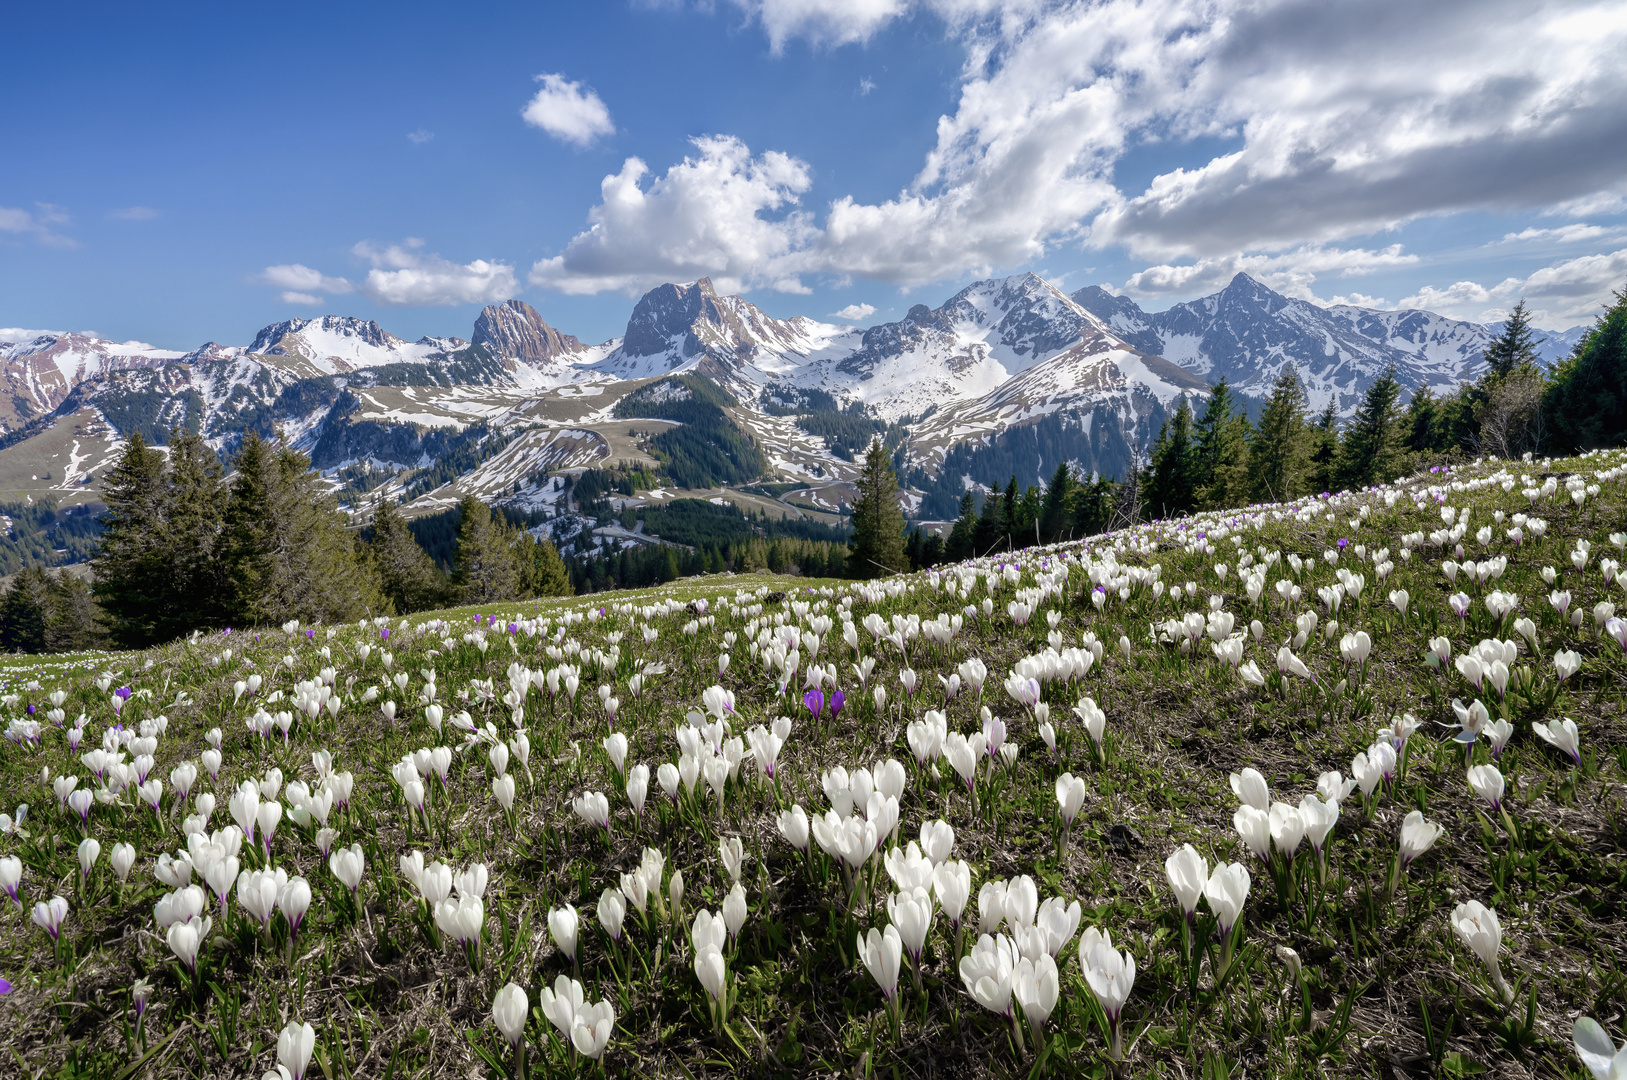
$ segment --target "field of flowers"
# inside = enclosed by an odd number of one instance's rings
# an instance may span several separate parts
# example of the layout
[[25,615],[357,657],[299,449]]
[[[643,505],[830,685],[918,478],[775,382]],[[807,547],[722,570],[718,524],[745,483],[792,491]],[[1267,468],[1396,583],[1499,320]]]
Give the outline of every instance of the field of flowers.
[[714,577],[653,590],[337,626],[224,631],[143,653],[54,658],[0,667],[7,741],[0,745],[0,965],[5,1075],[96,1077],[829,1076],[1625,1076],[1627,991],[1627,633],[1626,453],[1561,461],[1476,463],[1368,491],[1197,517],[870,583]]

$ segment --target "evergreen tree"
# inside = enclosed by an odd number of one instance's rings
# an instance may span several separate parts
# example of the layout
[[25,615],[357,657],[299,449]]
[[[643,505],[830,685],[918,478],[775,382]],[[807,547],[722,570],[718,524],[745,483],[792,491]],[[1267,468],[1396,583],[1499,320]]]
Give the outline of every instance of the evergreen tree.
[[853,506],[851,552],[848,564],[856,577],[870,577],[907,570],[908,565],[903,546],[903,516],[897,500],[897,480],[882,442],[877,438],[870,444],[858,482],[859,494]]
[[196,627],[219,625],[226,613],[222,601],[225,585],[216,551],[223,525],[227,494],[218,457],[197,433],[171,429],[168,467],[165,474],[163,527],[158,540],[166,562],[165,601],[155,619],[155,631],[160,640],[181,636]]
[[1397,403],[1401,389],[1392,367],[1387,369],[1368,389],[1360,406],[1345,431],[1335,465],[1335,481],[1342,489],[1355,490],[1394,479],[1401,471],[1397,425]]
[[1306,394],[1296,366],[1290,363],[1278,374],[1255,429],[1249,453],[1248,496],[1251,501],[1289,501],[1303,494],[1309,462],[1309,439],[1305,420]]
[[1562,453],[1619,445],[1627,439],[1627,287],[1615,294],[1615,301],[1569,358],[1557,367],[1543,397],[1543,417],[1554,449]]
[[520,592],[515,562],[500,526],[493,522],[489,506],[467,495],[459,504],[460,513],[452,584],[461,603],[477,604],[512,599]]
[[1100,534],[1108,530],[1112,524],[1118,493],[1118,486],[1114,482],[1098,476],[1090,484],[1079,484],[1074,489],[1069,510],[1071,529],[1069,539]]
[[383,497],[376,501],[368,546],[383,592],[399,614],[437,607],[446,601],[449,589],[445,576],[415,538],[393,500]]
[[1069,507],[1072,501],[1075,484],[1070,464],[1066,461],[1059,463],[1046,489],[1039,516],[1042,539],[1044,543],[1054,543],[1063,539],[1068,530]]
[[972,557],[976,537],[977,517],[975,500],[971,490],[966,490],[960,499],[959,514],[950,532],[945,548],[945,557],[950,561],[961,561]]
[[221,539],[230,619],[238,623],[261,624],[296,618],[309,623],[336,622],[379,611],[385,602],[375,574],[346,529],[346,520],[309,466],[309,458],[287,446],[274,448],[250,432],[234,461],[237,475],[233,483]]
[[1313,422],[1309,432],[1310,442],[1309,465],[1307,473],[1307,491],[1314,493],[1331,491],[1335,485],[1335,468],[1339,450],[1335,396]]
[[[573,591],[569,574],[555,545],[548,538],[539,538],[534,543],[531,552],[532,563],[531,590],[533,595],[545,597],[572,595]],[[715,571],[723,568],[719,565],[711,567]],[[715,549],[710,556],[716,560]]]
[[39,566],[30,566],[15,574],[0,599],[0,650],[9,653],[39,653],[45,651],[51,606],[49,575]]
[[975,557],[980,557],[991,552],[999,543],[1003,543],[1005,534],[1004,525],[1003,495],[997,490],[990,490],[984,496],[974,533],[973,544]]
[[1250,426],[1247,419],[1224,377],[1213,388],[1205,412],[1194,428],[1194,498],[1197,506],[1206,509],[1223,508],[1242,504],[1248,497],[1248,463]]
[[106,647],[106,635],[101,624],[101,614],[85,581],[63,569],[50,576],[50,604],[45,636],[45,650],[52,652],[71,652]]
[[102,492],[108,508],[103,517],[104,527],[92,565],[95,577],[95,595],[107,615],[115,641],[127,647],[143,647],[159,640],[158,628],[164,612],[168,570],[161,544],[164,522],[165,490],[162,453],[147,446],[140,433],[134,433],[107,477]]
[[1021,515],[1020,492],[1015,474],[1010,477],[1004,496],[1002,507],[1003,512],[1002,529],[1004,550],[1011,550],[1022,545],[1023,524]]
[[1193,415],[1189,402],[1183,397],[1174,415],[1164,421],[1153,452],[1143,495],[1144,502],[1154,516],[1161,518],[1177,517],[1189,513],[1195,508],[1197,491],[1195,447],[1193,441]]
[[1505,323],[1503,331],[1487,348],[1485,355],[1488,376],[1502,379],[1521,366],[1530,365],[1534,366],[1538,363],[1537,344],[1531,329],[1529,314],[1523,299],[1518,302]]

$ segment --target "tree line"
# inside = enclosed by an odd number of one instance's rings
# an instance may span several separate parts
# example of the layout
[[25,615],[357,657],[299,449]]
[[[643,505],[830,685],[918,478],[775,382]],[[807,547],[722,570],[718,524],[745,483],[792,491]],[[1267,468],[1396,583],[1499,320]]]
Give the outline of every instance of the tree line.
[[95,583],[87,589],[77,578],[35,570],[19,574],[0,598],[0,645],[8,650],[39,651],[112,645],[143,648],[201,629],[278,624],[287,620],[327,623],[462,603],[480,603],[569,593],[569,576],[553,544],[493,518],[489,508],[474,498],[462,501],[452,572],[448,575],[425,551],[392,501],[377,500],[370,528],[355,530],[309,459],[291,446],[248,433],[231,461],[231,474],[200,435],[172,429],[166,455],[135,433],[106,477],[104,525],[91,566]]

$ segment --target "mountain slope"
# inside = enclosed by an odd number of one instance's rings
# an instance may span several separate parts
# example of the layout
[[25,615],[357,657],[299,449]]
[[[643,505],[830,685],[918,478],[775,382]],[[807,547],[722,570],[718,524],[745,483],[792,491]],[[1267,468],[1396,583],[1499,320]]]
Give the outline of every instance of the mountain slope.
[[[1480,375],[1484,352],[1501,327],[1455,320],[1422,310],[1385,311],[1346,305],[1325,307],[1281,295],[1241,272],[1220,292],[1155,313],[1146,312],[1130,299],[1091,285],[1073,294],[1072,299],[1101,318],[1113,331],[1138,348],[1162,356],[1214,382],[1223,377],[1244,393],[1264,398],[1277,374],[1289,361],[1298,365],[1314,410],[1332,401],[1341,417],[1353,413],[1365,391],[1385,368],[1394,363],[1399,379],[1409,390],[1427,387],[1440,394]],[[1575,329],[1562,335],[1541,335],[1574,341]]]

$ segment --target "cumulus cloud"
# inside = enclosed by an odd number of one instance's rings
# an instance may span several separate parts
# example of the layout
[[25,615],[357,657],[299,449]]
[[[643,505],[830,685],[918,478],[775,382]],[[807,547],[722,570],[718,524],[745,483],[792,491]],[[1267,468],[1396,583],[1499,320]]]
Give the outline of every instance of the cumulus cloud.
[[69,215],[59,207],[48,203],[36,203],[33,211],[0,206],[0,238],[10,235],[15,238],[29,240],[42,246],[60,248],[73,248],[78,246],[77,241],[57,231],[54,226],[69,223]]
[[760,23],[775,53],[781,52],[786,42],[794,38],[804,38],[818,45],[840,45],[867,41],[872,35],[892,20],[906,13],[910,6],[908,0],[733,0],[751,18]]
[[868,303],[854,303],[846,306],[837,311],[832,313],[832,317],[853,321],[863,320],[874,314],[877,309]]
[[541,86],[522,112],[524,121],[563,141],[582,147],[589,145],[597,138],[613,134],[615,129],[608,108],[594,90],[558,74],[544,74],[536,77]]
[[696,152],[654,179],[643,160],[630,156],[618,172],[605,177],[601,185],[602,202],[589,213],[590,227],[572,239],[560,255],[535,262],[528,277],[532,284],[570,294],[586,294],[612,290],[635,293],[662,282],[689,280],[710,274],[718,287],[728,290],[765,286],[788,292],[807,292],[797,275],[805,264],[803,256],[818,231],[795,205],[812,182],[806,164],[778,151],[755,156],[741,140],[728,137],[704,137],[691,140]]
[[115,220],[130,221],[134,222],[151,220],[159,216],[159,211],[153,208],[144,206],[132,206],[108,211],[108,217]]
[[317,295],[290,290],[281,293],[280,298],[284,303],[308,306],[321,306],[324,302],[324,298]]
[[[767,282],[823,273],[911,286],[1035,261],[1060,247],[1115,247],[1152,262],[1145,284],[1163,288],[1181,262],[1190,281],[1221,273],[1227,259],[1328,251],[1428,215],[1612,205],[1621,200],[1627,160],[1627,69],[1615,60],[1627,46],[1627,8],[1577,0],[1534,6],[1522,0],[1353,0],[1332,6],[1316,0],[744,0],[734,0],[778,50],[795,37],[830,46],[862,42],[911,10],[935,11],[967,49],[957,105],[937,122],[937,141],[909,185],[879,203],[837,196],[816,219],[774,224],[757,206],[696,198],[688,216],[665,218],[649,243],[680,255],[641,259],[631,233],[609,237],[611,220],[633,225],[609,200],[611,189],[626,193],[648,169],[606,178],[607,199],[561,259],[542,265],[541,284],[577,291],[624,287],[655,264]],[[1228,150],[1121,191],[1114,172],[1138,147],[1221,138]],[[748,188],[762,159],[744,149],[722,161],[729,182]],[[1314,269],[1301,257],[1290,287],[1349,268]],[[752,242],[716,242],[743,227]],[[693,168],[686,160],[656,185]]]
[[433,140],[435,133],[421,127],[408,133],[407,138],[415,145],[423,145]]
[[1612,293],[1627,281],[1627,248],[1606,254],[1596,254],[1565,260],[1538,270],[1525,278],[1509,277],[1490,286],[1466,280],[1444,287],[1426,286],[1399,302],[1400,308],[1422,308],[1476,321],[1493,321],[1503,317],[1516,301],[1523,298],[1532,312],[1534,324],[1547,329],[1564,329],[1591,320],[1611,301]]
[[421,306],[472,303],[487,304],[509,299],[519,291],[519,284],[512,267],[504,263],[478,259],[466,264],[458,264],[436,255],[422,253],[423,240],[410,238],[400,244],[379,247],[365,241],[354,246],[353,253],[371,262],[372,268],[357,288],[362,295],[377,303],[395,306]]

